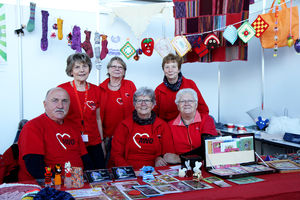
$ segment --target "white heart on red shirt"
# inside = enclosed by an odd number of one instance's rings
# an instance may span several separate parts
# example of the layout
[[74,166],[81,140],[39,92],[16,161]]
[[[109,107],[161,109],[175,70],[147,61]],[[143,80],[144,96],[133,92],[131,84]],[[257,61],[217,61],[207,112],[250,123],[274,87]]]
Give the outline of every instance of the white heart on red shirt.
[[[61,138],[62,140],[64,136],[66,136],[70,138],[70,135],[66,133],[63,134],[57,133],[56,136],[57,139],[64,149],[67,149],[65,145],[61,142]],[[59,136],[62,138],[57,137]]]
[[136,136],[140,136],[140,138],[144,136],[147,136],[149,139],[150,136],[146,133],[141,133],[143,134],[137,133],[133,136],[133,140],[136,145],[140,148],[141,148],[141,147],[136,140]]
[[122,98],[117,98],[116,100],[118,104],[123,105],[123,101]]
[[91,110],[95,110],[96,108],[94,101],[87,101],[86,104]]

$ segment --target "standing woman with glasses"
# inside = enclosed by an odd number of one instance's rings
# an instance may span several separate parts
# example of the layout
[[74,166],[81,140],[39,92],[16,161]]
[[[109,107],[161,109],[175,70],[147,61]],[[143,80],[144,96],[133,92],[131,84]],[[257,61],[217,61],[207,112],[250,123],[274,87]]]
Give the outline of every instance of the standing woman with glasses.
[[135,109],[132,114],[132,116],[122,121],[116,129],[112,142],[111,156],[116,166],[133,166],[134,169],[139,169],[144,166],[165,166],[169,163],[175,164],[180,162],[179,157],[174,154],[174,147],[171,134],[170,129],[167,123],[156,116],[156,115],[152,110],[155,104],[155,95],[153,90],[143,86],[136,91],[133,98],[133,102]]
[[136,88],[133,82],[129,80],[124,79],[127,67],[125,62],[119,57],[113,57],[108,64],[107,67],[108,73],[107,71],[108,78],[99,85],[100,93],[100,108],[104,139],[107,154],[106,157],[106,165],[110,157],[111,140],[117,126],[122,120],[131,115],[134,109],[133,102],[133,95],[136,90]]
[[197,108],[200,113],[204,113],[208,114],[209,110],[198,88],[194,81],[187,79],[182,75],[181,70],[182,59],[178,56],[173,54],[169,54],[163,58],[162,67],[165,76],[162,83],[155,89],[156,101],[156,105],[154,110],[158,116],[166,121],[169,121],[175,118],[178,114],[177,106],[174,102],[177,92],[181,89],[186,88],[190,88],[194,89],[197,93],[198,99],[198,103]]
[[179,115],[173,120],[169,122],[169,126],[170,126],[173,138],[175,149],[176,154],[183,154],[188,152],[193,151],[198,148],[199,151],[195,151],[196,155],[198,153],[202,156],[203,151],[200,147],[205,147],[202,144],[201,137],[205,135],[218,135],[215,127],[213,118],[206,113],[199,113],[197,109],[198,103],[198,97],[196,91],[192,89],[188,88],[179,90],[176,96],[175,102],[179,111]]

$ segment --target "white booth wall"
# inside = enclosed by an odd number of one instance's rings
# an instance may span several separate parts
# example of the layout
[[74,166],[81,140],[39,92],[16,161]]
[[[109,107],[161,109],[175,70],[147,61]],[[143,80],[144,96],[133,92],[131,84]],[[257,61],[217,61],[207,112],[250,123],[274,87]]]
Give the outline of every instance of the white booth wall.
[[[86,28],[92,32],[91,41],[94,45],[94,33],[97,29],[101,34],[114,35],[119,35],[123,45],[128,37],[135,47],[139,43],[128,25],[122,19],[116,18],[112,24],[108,14],[82,11],[74,11],[58,9],[40,8],[37,4],[35,30],[31,33],[25,31],[25,35],[21,38],[14,34],[14,30],[20,26],[17,15],[18,11],[17,6],[11,5],[6,5],[7,64],[0,64],[0,87],[1,91],[0,116],[1,137],[0,148],[0,154],[4,152],[13,142],[17,129],[17,125],[21,118],[31,119],[44,112],[43,101],[47,90],[61,83],[72,80],[65,72],[67,56],[75,52],[67,44],[66,36],[72,29],[74,25],[81,27],[82,41],[86,38],[83,32]],[[249,41],[248,56],[248,61],[239,61],[216,63],[187,63],[182,65],[182,72],[185,77],[195,81],[210,109],[210,113],[216,120],[220,119],[220,122],[250,125],[254,123],[246,112],[253,108],[261,106],[262,100],[262,90],[264,95],[264,106],[283,116],[283,109],[292,117],[300,117],[299,106],[300,95],[297,91],[300,79],[297,77],[300,72],[298,61],[300,57],[295,52],[293,48],[284,47],[279,49],[278,57],[274,58],[272,49],[268,49],[263,52],[260,43],[256,37]],[[154,89],[162,82],[163,74],[161,67],[162,58],[154,51],[153,55],[149,57],[142,55],[138,61],[121,56],[127,64],[126,79],[133,80],[137,87],[148,86]],[[174,20],[172,16],[172,10],[170,10],[170,19],[162,20],[160,16],[154,16],[140,40],[145,37],[152,37],[156,40],[165,36],[172,40],[174,32]],[[41,51],[40,42],[42,33],[41,26],[41,9],[49,10],[48,31],[48,51]],[[100,71],[93,67],[88,81],[98,85],[98,81],[102,82],[106,77],[106,65],[111,57],[109,54],[102,62],[102,67]],[[63,40],[53,39],[49,37],[52,25],[59,16],[64,20],[63,29]],[[29,6],[21,6],[22,19],[21,23],[26,24],[29,17]],[[263,58],[265,63],[264,88],[262,84],[261,71]],[[23,75],[22,87],[19,87],[20,79],[19,63],[21,63]],[[20,91],[23,91],[23,105],[20,104]],[[249,16],[251,22],[255,19],[258,13]],[[220,89],[218,83],[218,69],[220,69]],[[300,2],[294,2],[298,7]],[[220,110],[217,109],[220,104]],[[94,57],[92,60],[94,65]]]

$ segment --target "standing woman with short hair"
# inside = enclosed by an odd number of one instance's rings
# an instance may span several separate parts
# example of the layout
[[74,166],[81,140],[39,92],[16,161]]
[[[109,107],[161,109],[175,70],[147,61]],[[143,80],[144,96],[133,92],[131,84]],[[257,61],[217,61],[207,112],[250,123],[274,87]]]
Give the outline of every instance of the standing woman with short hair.
[[68,93],[70,97],[71,102],[69,112],[65,120],[69,120],[73,121],[77,129],[81,131],[81,135],[84,143],[85,143],[88,153],[94,165],[94,169],[101,169],[105,168],[104,154],[105,150],[103,142],[102,144],[103,136],[102,125],[100,115],[100,97],[99,90],[97,86],[88,82],[87,82],[90,72],[92,68],[92,64],[90,58],[84,53],[76,53],[69,56],[67,60],[67,64],[66,71],[67,75],[74,78],[72,81],[64,83],[58,86],[65,89]]

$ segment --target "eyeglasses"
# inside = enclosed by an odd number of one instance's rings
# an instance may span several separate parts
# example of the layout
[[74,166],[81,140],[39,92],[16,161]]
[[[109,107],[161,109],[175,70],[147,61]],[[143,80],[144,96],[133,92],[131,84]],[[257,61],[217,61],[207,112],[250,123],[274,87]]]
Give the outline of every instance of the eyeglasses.
[[191,104],[195,102],[195,100],[181,100],[177,102],[182,105],[187,104]]
[[149,99],[147,99],[141,100],[143,99],[139,99],[135,101],[137,103],[135,104],[141,105],[143,103],[147,104],[148,105],[149,105],[153,102]]
[[111,66],[109,67],[111,68],[116,69],[120,69],[118,70],[122,69],[120,70],[124,69],[123,66],[119,66],[113,65]]

